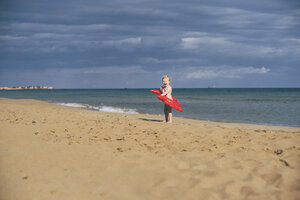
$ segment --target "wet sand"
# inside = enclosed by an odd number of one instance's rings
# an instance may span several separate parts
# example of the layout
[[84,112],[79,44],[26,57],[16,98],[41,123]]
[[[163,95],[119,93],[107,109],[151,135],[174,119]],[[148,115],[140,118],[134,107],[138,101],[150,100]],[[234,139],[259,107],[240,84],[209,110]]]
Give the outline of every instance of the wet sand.
[[175,115],[173,124],[162,123],[163,116],[157,115],[106,113],[63,106],[36,100],[17,100],[0,98],[0,199],[7,200],[58,199],[87,199],[91,200],[106,199],[114,200],[119,199],[162,199],[166,200],[199,199],[260,199],[264,200],[291,199],[300,199],[300,128],[230,123],[212,122],[179,118]]

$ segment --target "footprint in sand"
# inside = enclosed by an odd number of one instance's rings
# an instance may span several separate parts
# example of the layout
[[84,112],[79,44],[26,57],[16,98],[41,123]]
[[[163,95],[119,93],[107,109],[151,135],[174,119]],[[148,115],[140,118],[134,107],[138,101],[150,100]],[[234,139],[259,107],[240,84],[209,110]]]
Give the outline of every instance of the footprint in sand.
[[253,189],[249,186],[244,186],[240,188],[240,194],[247,197],[251,195],[256,195],[256,194]]
[[278,149],[273,152],[277,155],[279,155],[283,153],[283,151],[284,150]]
[[265,181],[267,185],[271,185],[281,182],[282,178],[282,175],[278,173],[269,173],[261,175],[261,178]]
[[218,172],[216,171],[210,170],[206,170],[208,171],[204,171],[203,174],[207,177],[214,177],[218,175]]
[[120,151],[118,152],[123,152],[123,149],[120,147],[116,148],[116,150]]

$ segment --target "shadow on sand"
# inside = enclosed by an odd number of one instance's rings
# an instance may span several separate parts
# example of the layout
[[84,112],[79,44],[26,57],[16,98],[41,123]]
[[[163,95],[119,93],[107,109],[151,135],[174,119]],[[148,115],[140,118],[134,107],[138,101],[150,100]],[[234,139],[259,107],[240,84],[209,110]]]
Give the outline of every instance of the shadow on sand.
[[146,121],[159,122],[163,122],[163,120],[149,119],[144,118],[140,118],[138,119]]

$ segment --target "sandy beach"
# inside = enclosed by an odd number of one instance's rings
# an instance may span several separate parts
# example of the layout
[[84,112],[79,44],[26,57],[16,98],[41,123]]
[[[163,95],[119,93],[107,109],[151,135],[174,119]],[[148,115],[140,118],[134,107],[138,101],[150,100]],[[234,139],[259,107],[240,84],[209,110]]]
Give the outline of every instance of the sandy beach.
[[0,200],[64,199],[81,200],[107,199],[111,200],[122,199],[134,200],[149,199],[177,200],[188,199],[192,200],[239,199],[285,200],[300,199],[300,128],[230,123],[213,122],[180,118],[175,115],[173,124],[162,123],[163,115],[108,113],[69,107],[31,99],[23,99],[17,100],[0,98]]

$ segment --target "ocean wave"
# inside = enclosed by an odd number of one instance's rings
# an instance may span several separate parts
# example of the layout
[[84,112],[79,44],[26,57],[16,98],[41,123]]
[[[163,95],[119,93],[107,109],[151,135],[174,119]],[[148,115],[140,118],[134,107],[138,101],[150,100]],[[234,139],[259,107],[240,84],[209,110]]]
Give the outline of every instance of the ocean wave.
[[108,112],[121,113],[134,114],[138,114],[138,113],[136,109],[126,108],[117,107],[109,106],[95,106],[87,104],[71,103],[55,103],[57,104],[65,106],[76,107],[80,108],[84,108],[92,110],[96,110],[102,112]]

